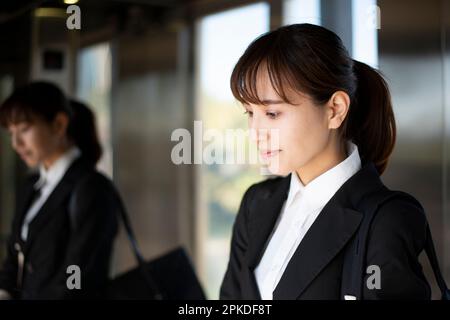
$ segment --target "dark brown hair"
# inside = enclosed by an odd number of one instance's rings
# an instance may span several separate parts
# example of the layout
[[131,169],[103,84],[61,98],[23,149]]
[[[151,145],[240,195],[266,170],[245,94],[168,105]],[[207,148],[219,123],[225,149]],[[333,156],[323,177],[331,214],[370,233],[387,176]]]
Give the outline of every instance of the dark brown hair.
[[83,158],[90,164],[95,165],[102,155],[102,150],[97,135],[94,115],[88,107],[78,102],[69,100],[62,91],[55,85],[51,83],[42,81],[37,81],[18,88],[6,99],[0,107],[0,125],[4,127],[22,122],[32,122],[38,119],[48,123],[52,123],[57,114],[61,112],[67,114],[69,118],[69,125],[67,131],[68,138],[81,150]]
[[275,91],[284,102],[292,104],[287,95],[286,89],[291,89],[308,94],[318,106],[326,103],[336,91],[343,91],[347,93],[351,100],[349,111],[344,121],[338,130],[342,140],[351,140],[357,145],[363,162],[372,161],[381,175],[384,171],[395,144],[396,134],[396,125],[389,90],[386,82],[378,71],[364,63],[352,59],[349,55],[340,38],[333,32],[323,27],[310,24],[294,24],[266,33],[252,42],[238,61],[232,73],[231,80],[231,90],[236,99],[245,104],[250,103],[260,105],[264,104],[258,95],[256,88],[258,70],[263,67],[267,69],[270,81]]

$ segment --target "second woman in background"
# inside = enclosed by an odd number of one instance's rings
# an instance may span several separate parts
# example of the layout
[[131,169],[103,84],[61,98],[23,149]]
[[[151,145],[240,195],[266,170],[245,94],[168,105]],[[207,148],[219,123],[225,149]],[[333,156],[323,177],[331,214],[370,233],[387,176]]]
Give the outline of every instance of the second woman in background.
[[[24,185],[18,199],[10,237],[7,246],[7,256],[0,273],[0,297],[22,299],[60,299],[93,297],[107,282],[113,243],[117,230],[116,212],[118,196],[110,180],[98,172],[95,167],[101,156],[101,148],[97,138],[94,116],[88,108],[80,103],[68,100],[59,88],[47,82],[34,82],[18,89],[3,103],[0,109],[0,123],[9,131],[13,148],[29,168],[39,168],[39,174],[30,176]],[[76,270],[80,271],[79,283],[74,279],[67,279]]]

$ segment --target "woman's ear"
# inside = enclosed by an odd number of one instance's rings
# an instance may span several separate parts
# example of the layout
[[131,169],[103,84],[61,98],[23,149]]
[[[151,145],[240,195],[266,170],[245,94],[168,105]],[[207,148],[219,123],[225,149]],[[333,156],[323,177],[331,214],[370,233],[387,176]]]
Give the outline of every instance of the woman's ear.
[[67,131],[69,123],[69,118],[67,114],[62,112],[59,112],[56,116],[53,122],[52,129],[53,127],[53,133],[58,136],[63,137],[67,134]]
[[336,129],[340,127],[348,113],[350,105],[350,98],[346,92],[342,91],[336,91],[331,97],[327,103],[327,107],[329,115],[328,118],[328,123],[329,129]]

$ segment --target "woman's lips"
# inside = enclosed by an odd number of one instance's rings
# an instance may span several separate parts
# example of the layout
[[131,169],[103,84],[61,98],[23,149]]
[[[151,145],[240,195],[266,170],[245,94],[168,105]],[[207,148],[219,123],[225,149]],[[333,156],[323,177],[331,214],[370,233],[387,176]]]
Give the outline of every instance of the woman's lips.
[[260,154],[263,159],[269,159],[277,155],[278,155],[278,153],[282,150],[274,150],[272,151],[261,151]]
[[25,160],[30,157],[31,153],[29,152],[18,152],[18,156],[19,155],[21,159]]

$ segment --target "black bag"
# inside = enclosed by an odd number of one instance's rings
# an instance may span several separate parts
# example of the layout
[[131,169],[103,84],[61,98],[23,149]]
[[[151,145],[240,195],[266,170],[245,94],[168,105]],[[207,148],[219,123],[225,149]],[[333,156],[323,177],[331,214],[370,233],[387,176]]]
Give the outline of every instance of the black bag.
[[[356,236],[346,251],[344,261],[341,294],[341,299],[352,300],[360,300],[362,296],[366,263],[365,262],[368,236],[371,224],[380,206],[394,197],[406,197],[414,202],[421,208],[424,209],[415,199],[406,193],[399,191],[391,191],[386,188],[382,188],[374,196],[375,201],[366,202],[369,207],[371,202],[376,204],[371,207],[364,208],[364,216]],[[441,300],[450,300],[450,292],[441,273],[436,255],[431,232],[427,224],[427,238],[425,246],[425,250],[433,270],[436,280],[441,292]]]
[[188,257],[184,249],[180,247],[156,259],[149,262],[145,261],[139,249],[124,206],[118,196],[120,218],[123,223],[135,257],[138,263],[138,267],[110,280],[102,296],[108,299],[141,300],[205,300],[205,296]]

